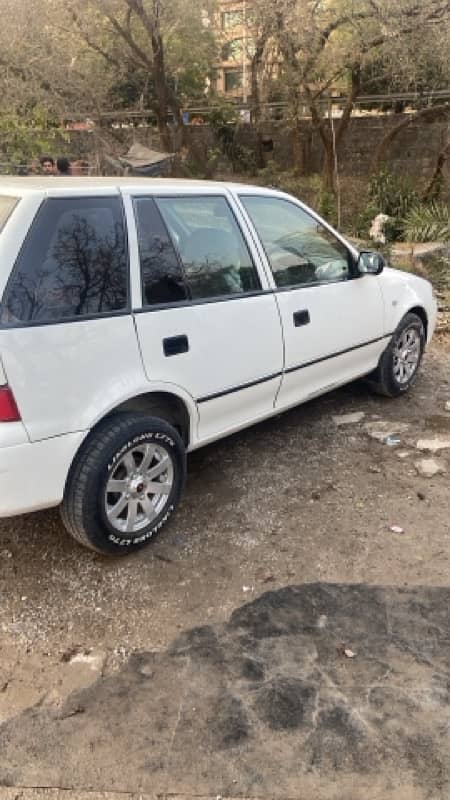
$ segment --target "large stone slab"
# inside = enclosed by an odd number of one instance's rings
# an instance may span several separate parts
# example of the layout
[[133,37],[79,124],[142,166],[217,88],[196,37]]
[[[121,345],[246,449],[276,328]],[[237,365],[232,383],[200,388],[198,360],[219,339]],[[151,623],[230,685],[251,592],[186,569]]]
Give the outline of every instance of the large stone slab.
[[301,798],[305,800],[355,800],[377,798],[445,798],[450,796],[450,589],[441,588],[398,589],[373,586],[310,584],[267,593],[235,611],[227,623],[184,631],[165,653],[135,653],[121,671],[71,695],[64,706],[56,710],[44,705],[32,707],[0,727],[0,784],[4,786],[59,787],[76,790],[266,798]]

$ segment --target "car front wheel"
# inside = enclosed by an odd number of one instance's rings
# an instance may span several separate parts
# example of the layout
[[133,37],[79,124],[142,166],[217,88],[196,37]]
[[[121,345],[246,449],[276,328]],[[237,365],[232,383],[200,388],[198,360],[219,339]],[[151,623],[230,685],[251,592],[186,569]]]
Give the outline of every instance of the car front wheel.
[[62,507],[63,521],[70,534],[82,544],[101,553],[124,555],[145,546],[166,523],[178,505],[186,475],[185,449],[179,434],[171,425],[160,419],[139,414],[121,413],[108,418],[91,433],[76,458],[69,475]]
[[391,397],[396,397],[406,392],[415,381],[422,358],[425,347],[426,336],[423,321],[414,313],[408,313],[401,321],[381,358],[377,369],[374,374],[370,376],[369,382],[378,393]]

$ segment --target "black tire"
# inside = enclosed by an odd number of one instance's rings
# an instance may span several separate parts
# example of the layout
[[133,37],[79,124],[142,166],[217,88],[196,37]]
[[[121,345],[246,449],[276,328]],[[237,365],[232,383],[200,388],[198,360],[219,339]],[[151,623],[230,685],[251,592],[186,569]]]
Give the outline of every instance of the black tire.
[[[379,364],[374,373],[370,375],[368,381],[370,386],[378,393],[391,398],[397,397],[407,392],[416,380],[425,347],[426,338],[424,326],[422,320],[415,313],[407,313],[400,322],[380,360]],[[418,335],[419,341],[419,357],[413,373],[403,381],[399,381],[395,374],[396,356],[396,350],[402,337],[407,330],[415,331]]]
[[[83,545],[103,554],[124,555],[145,547],[166,523],[178,505],[186,477],[186,458],[184,445],[177,431],[164,420],[138,413],[123,412],[110,416],[90,434],[81,448],[71,468],[67,482],[61,512],[64,524],[70,534]],[[167,468],[170,472],[170,480],[165,493],[156,495],[158,501],[157,514],[149,523],[144,525],[145,519],[144,507],[140,503],[137,493],[144,491],[139,483],[134,487],[132,495],[117,494],[120,499],[131,496],[132,500],[126,502],[125,510],[127,515],[132,502],[136,511],[140,508],[143,527],[133,532],[119,531],[106,516],[108,500],[114,504],[115,493],[106,493],[107,482],[116,476],[122,467],[123,459],[131,455],[132,463],[136,466],[136,454],[148,443],[156,446],[157,459],[167,452]],[[116,524],[124,524],[128,522],[117,517]],[[163,478],[164,474],[158,479],[152,480],[152,484]],[[138,495],[148,501],[144,494]],[[127,470],[125,479],[129,480]],[[156,459],[156,468],[160,462]]]

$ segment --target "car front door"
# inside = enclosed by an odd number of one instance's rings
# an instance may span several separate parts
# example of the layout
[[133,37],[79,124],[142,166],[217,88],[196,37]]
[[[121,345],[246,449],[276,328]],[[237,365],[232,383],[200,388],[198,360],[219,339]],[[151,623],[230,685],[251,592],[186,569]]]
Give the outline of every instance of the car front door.
[[133,193],[132,202],[136,224],[137,237],[136,248],[140,264],[142,303],[135,316],[144,365],[149,380],[168,386],[179,387],[196,401],[199,415],[197,441],[208,440],[268,415],[273,409],[276,395],[280,387],[283,362],[283,347],[281,325],[276,300],[268,288],[267,276],[258,264],[258,252],[247,242],[230,199],[225,195],[200,195],[196,193],[175,196],[161,195],[157,197]]
[[285,360],[283,381],[276,403],[280,408],[292,405],[369,372],[375,367],[386,344],[383,334],[383,300],[377,276],[359,275],[355,266],[355,258],[348,248],[325,224],[293,200],[275,195],[247,195],[241,194],[240,198],[255,228],[263,247],[273,276],[274,288],[283,326],[285,349]]

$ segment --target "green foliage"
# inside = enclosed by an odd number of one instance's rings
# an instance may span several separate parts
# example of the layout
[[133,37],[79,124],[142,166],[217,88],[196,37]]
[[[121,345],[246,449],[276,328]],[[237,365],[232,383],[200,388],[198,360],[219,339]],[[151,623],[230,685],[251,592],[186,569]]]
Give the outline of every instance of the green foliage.
[[338,215],[336,198],[333,192],[327,191],[322,184],[319,191],[317,207],[317,212],[332,225],[336,227],[338,223]]
[[450,241],[450,212],[448,206],[442,203],[434,202],[428,204],[419,204],[409,209],[402,222],[403,234],[403,238],[407,241],[415,242]]
[[235,106],[225,101],[218,101],[211,110],[209,114],[209,123],[219,143],[221,151],[227,158],[231,164],[233,171],[238,171],[245,173],[255,174],[256,170],[256,155],[253,149],[240,144],[237,139],[237,135],[239,124]]
[[45,153],[50,153],[61,144],[61,139],[68,141],[68,134],[62,133],[57,127],[57,121],[50,116],[45,108],[36,107],[31,111],[24,113],[0,113],[0,147],[13,168],[24,164],[28,164],[34,159]]
[[304,179],[299,179],[293,172],[285,171],[281,171],[274,162],[270,162],[265,168],[259,170],[257,174],[258,183],[265,186],[283,191],[293,195],[299,199],[304,199],[303,186],[304,188]]
[[419,202],[419,197],[410,180],[406,178],[398,176],[385,169],[383,169],[371,178],[368,187],[368,195],[371,205],[376,209],[376,213],[382,213],[394,218],[403,218],[410,208]]
[[322,177],[318,175],[310,177],[300,177],[292,171],[280,171],[275,163],[271,162],[265,168],[258,171],[257,180],[259,184],[291,194],[312,207],[332,225],[337,226],[337,208],[336,199],[333,194],[325,189]]
[[410,209],[419,203],[419,194],[410,180],[392,173],[385,168],[370,178],[367,193],[367,200],[366,204],[356,218],[356,222],[353,228],[356,235],[367,239],[373,219],[380,213],[388,215],[389,219],[384,228],[387,241],[391,242],[403,239],[403,220]]

